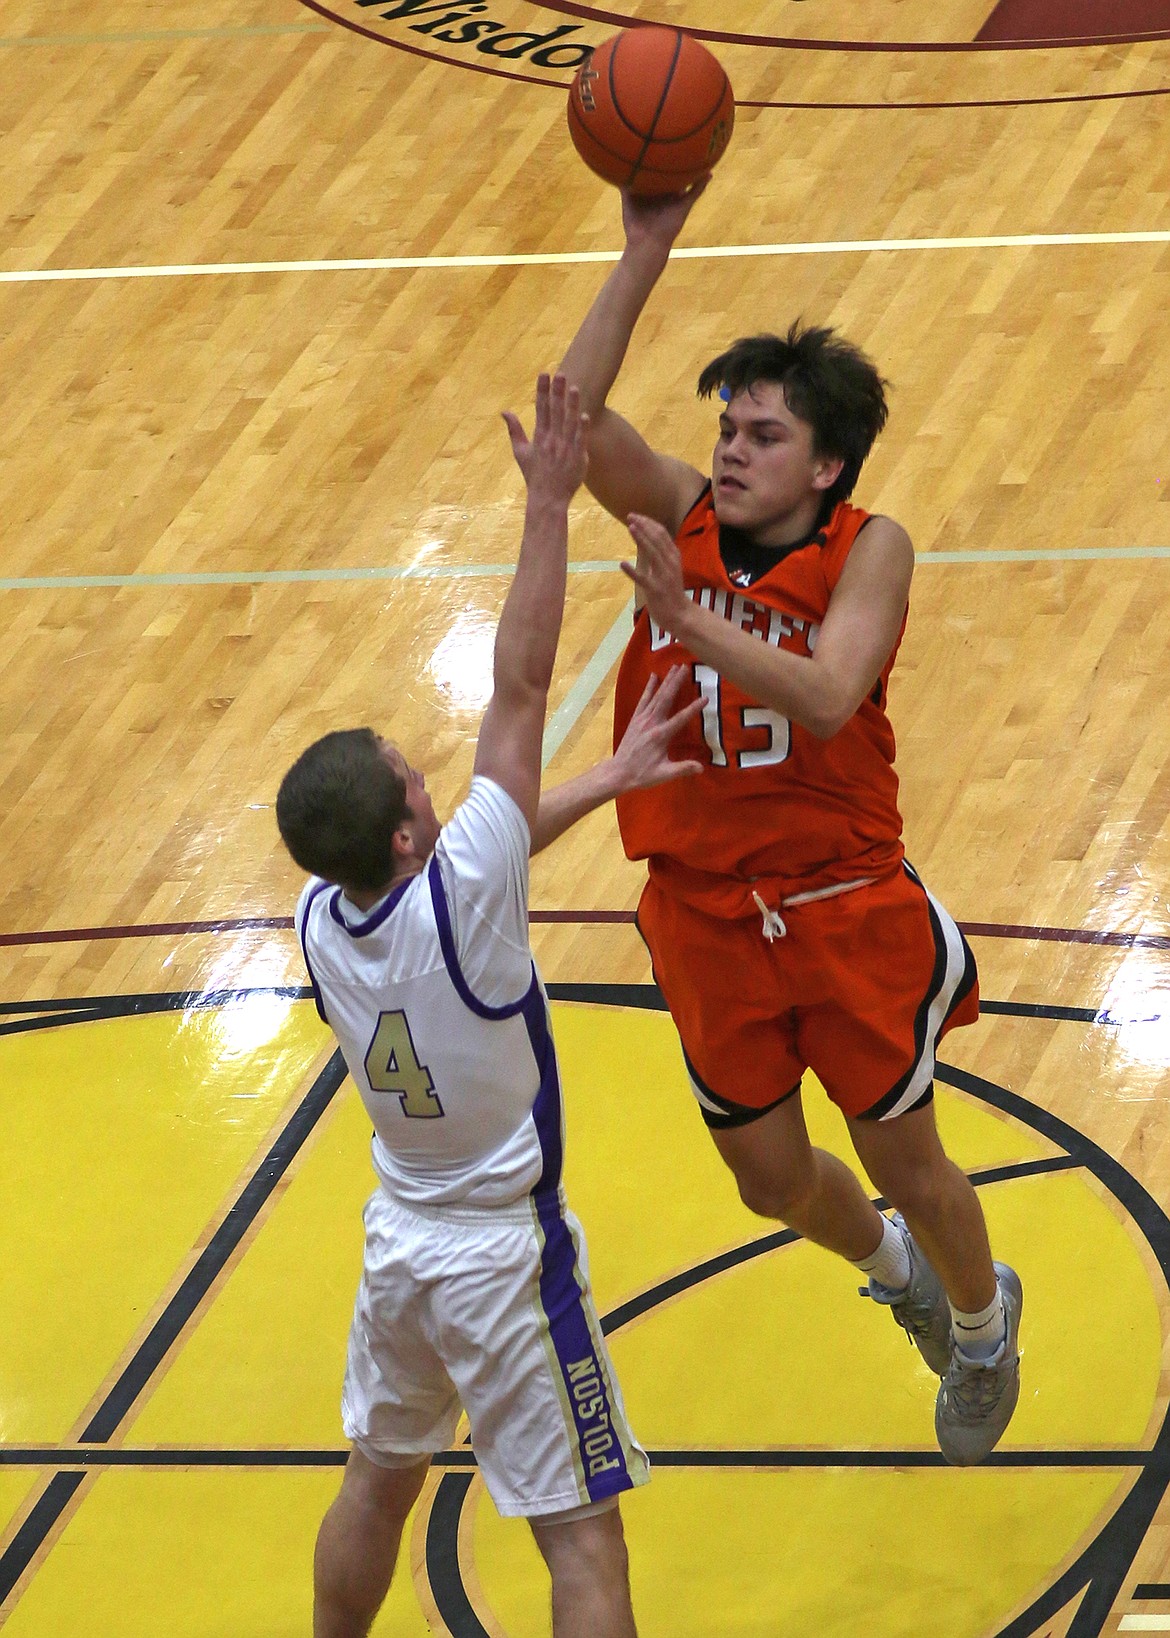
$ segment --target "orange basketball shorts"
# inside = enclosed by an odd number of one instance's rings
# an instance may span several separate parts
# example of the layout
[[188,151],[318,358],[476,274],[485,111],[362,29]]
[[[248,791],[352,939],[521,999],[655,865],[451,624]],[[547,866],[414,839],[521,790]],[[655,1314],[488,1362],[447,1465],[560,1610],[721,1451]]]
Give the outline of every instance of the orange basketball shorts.
[[767,941],[761,917],[726,920],[708,916],[649,881],[639,904],[638,925],[651,953],[654,973],[678,1030],[691,1083],[708,1126],[746,1125],[798,1090],[804,1070],[812,1068],[833,1101],[850,1117],[888,1119],[926,1103],[932,1097],[936,1044],[950,1028],[977,1020],[979,1007],[975,960],[958,926],[905,863],[895,874],[853,891],[780,909],[786,932]]

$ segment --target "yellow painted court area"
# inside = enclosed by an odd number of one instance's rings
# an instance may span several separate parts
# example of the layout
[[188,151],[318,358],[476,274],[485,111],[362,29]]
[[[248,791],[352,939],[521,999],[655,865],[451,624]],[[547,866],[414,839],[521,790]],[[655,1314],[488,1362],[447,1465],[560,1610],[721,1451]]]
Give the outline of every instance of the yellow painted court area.
[[[636,1432],[649,1451],[669,1453],[626,1507],[637,1598],[648,1638],[707,1638],[712,1607],[726,1612],[727,1630],[766,1638],[889,1638],[924,1630],[940,1600],[960,1600],[964,1614],[947,1638],[976,1638],[1043,1586],[1067,1555],[1106,1520],[1133,1480],[1130,1465],[1078,1466],[1061,1452],[1140,1448],[1156,1411],[1161,1335],[1157,1301],[1131,1224],[1080,1167],[994,1181],[982,1190],[993,1238],[1024,1275],[1027,1319],[1021,1405],[1002,1448],[1038,1453],[1021,1467],[960,1472],[897,1463],[897,1451],[932,1453],[934,1380],[884,1312],[858,1297],[852,1272],[804,1241],[783,1245],[695,1283],[613,1332],[610,1342]],[[372,1185],[365,1114],[348,1080],[325,1109],[252,1231],[115,1438],[146,1465],[94,1469],[6,1624],[14,1638],[282,1637],[305,1631],[314,1530],[338,1482],[340,1377],[361,1252],[360,1209]],[[25,1411],[6,1441],[65,1441],[176,1279],[309,1085],[327,1039],[310,1002],[259,997],[231,1005],[62,1026],[0,1041],[0,1063],[32,1133],[44,1098],[68,1114],[88,1165],[78,1168],[64,1242],[46,1231],[59,1203],[48,1146],[13,1197],[42,1256],[5,1275],[25,1320],[5,1369],[25,1386]],[[741,1206],[706,1140],[665,1014],[630,1007],[553,1005],[566,1093],[570,1199],[586,1226],[601,1313],[770,1230]],[[546,1582],[525,1526],[501,1522],[475,1479],[460,1522],[464,1585],[488,1633],[530,1638],[546,1631]],[[968,1168],[1027,1166],[1059,1155],[1057,1146],[987,1106],[938,1087],[938,1113],[954,1156]],[[404,1570],[374,1631],[402,1638],[424,1635],[433,1485],[418,1506],[415,1580]],[[902,1551],[925,1571],[874,1598],[875,1531],[896,1516]],[[14,1521],[45,1484],[48,1469],[0,1469],[0,1508]],[[813,1138],[845,1154],[843,1124],[814,1085],[805,1101]],[[1068,1370],[1068,1336],[1076,1336],[1079,1370]],[[850,1452],[891,1453],[868,1467]],[[1053,1251],[1075,1243],[1076,1261]]]
[[6,1137],[0,1157],[0,1191],[10,1232],[24,1255],[0,1258],[0,1302],[7,1321],[0,1333],[0,1415],[4,1440],[53,1442],[77,1432],[79,1419],[222,1212],[265,1138],[292,1099],[328,1039],[309,1008],[266,996],[242,1005],[85,1022],[3,1037],[0,1046]]
[[[108,1471],[95,1483],[4,1628],[17,1638],[63,1638],[84,1632],[88,1638],[208,1638],[215,1634],[278,1638],[304,1638],[311,1601],[312,1547],[317,1525],[336,1488],[338,1475],[331,1471],[156,1471]],[[384,1611],[382,1631],[406,1638],[425,1638],[427,1632],[409,1576],[403,1576]]]
[[[1048,1575],[1128,1482],[1122,1472],[868,1472],[841,1470],[763,1472],[738,1469],[661,1471],[625,1505],[634,1592],[643,1638],[706,1638],[719,1629],[754,1638],[895,1638],[946,1632],[947,1638],[979,1638],[999,1625]],[[540,1565],[526,1532],[500,1520],[485,1497],[475,1512],[475,1546],[488,1606],[509,1638],[541,1638],[547,1630]],[[897,1521],[898,1568],[878,1569],[892,1519]]]

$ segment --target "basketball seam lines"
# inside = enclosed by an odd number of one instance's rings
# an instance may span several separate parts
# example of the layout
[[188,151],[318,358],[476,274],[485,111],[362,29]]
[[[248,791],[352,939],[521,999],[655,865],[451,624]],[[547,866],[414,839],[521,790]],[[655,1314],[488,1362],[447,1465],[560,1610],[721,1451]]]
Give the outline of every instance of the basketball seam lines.
[[[586,122],[576,105],[575,100],[570,99],[569,106],[570,124],[575,123],[578,130],[585,135],[593,147],[624,165],[634,164],[627,155],[607,145]],[[641,173],[668,176],[675,174],[669,168],[645,164],[639,160],[634,170]],[[680,139],[655,139],[664,145],[666,141],[684,140]]]
[[[681,30],[675,29],[674,53],[669,72],[665,79],[658,104],[643,141],[642,148],[627,180],[626,187],[630,186],[643,168],[645,157],[654,138],[654,132],[665,105],[681,53],[683,36]],[[614,69],[620,42],[620,38],[610,55],[609,70],[610,91],[612,105],[626,124],[618,103],[614,79]]]
[[658,136],[654,139],[657,144],[664,145],[688,141],[701,131],[718,112],[722,104],[728,85],[726,74],[723,74],[723,81],[716,99],[708,113],[693,127],[677,136],[669,137]]

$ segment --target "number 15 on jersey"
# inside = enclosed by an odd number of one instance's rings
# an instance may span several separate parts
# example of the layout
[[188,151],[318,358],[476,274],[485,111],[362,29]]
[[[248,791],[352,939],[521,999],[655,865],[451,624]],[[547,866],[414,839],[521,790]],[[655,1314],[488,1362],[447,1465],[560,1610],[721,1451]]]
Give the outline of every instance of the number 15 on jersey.
[[[767,743],[733,752],[734,766],[743,770],[785,762],[790,752],[791,732],[788,719],[767,707],[744,706],[739,711],[742,729],[765,729],[769,735]],[[693,667],[695,682],[703,701],[702,718],[703,735],[714,767],[727,767],[729,763],[728,751],[724,743],[720,674],[706,664],[695,663]]]

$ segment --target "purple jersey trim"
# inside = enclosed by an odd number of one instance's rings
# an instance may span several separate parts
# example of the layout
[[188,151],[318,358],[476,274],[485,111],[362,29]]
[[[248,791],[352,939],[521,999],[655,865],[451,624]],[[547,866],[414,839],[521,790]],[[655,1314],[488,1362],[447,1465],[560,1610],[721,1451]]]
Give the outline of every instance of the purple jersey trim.
[[455,944],[449,909],[442,881],[437,854],[433,855],[427,870],[428,879],[442,954],[455,990],[466,1006],[478,1016],[488,1020],[502,1020],[515,1016],[526,1008],[534,992],[543,1004],[534,963],[531,968],[530,989],[516,1002],[499,1007],[490,1006],[474,996],[461,970]]
[[308,951],[308,920],[313,901],[329,887],[329,883],[322,881],[310,891],[297,932],[317,1012],[323,1023],[331,1027],[325,1008],[321,989],[313,970]]
[[329,911],[334,922],[353,938],[366,937],[381,926],[397,906],[414,878],[413,874],[391,892],[387,898],[371,912],[367,918],[352,925],[345,920],[340,908],[341,888],[336,888],[329,901]]

